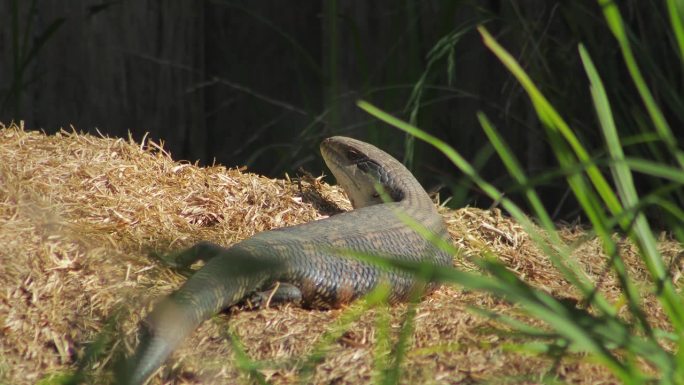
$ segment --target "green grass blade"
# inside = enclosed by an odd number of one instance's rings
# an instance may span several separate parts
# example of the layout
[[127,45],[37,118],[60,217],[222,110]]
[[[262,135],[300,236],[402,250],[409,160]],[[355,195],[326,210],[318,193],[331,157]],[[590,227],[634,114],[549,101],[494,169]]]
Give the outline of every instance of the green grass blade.
[[684,184],[684,172],[680,169],[645,159],[627,157],[624,161],[629,167],[632,170],[649,175],[670,180],[679,184]]
[[680,0],[666,0],[667,9],[669,16],[672,29],[676,40],[678,45],[680,56],[680,60],[684,60],[684,25],[683,21],[684,11],[684,3]]
[[[462,156],[446,143],[431,135],[382,111],[369,103],[364,101],[359,101],[358,106],[379,119],[432,145],[446,155],[450,160],[486,194],[493,200],[500,202],[503,208],[520,223],[536,244],[540,246],[543,252],[559,261],[562,255],[569,255],[569,252],[558,252],[565,247],[561,244],[550,246],[531,221],[519,207],[507,198],[491,184],[483,180],[473,167]],[[595,291],[590,284],[586,285],[577,285],[586,295],[590,295],[596,305],[606,314],[615,314],[617,310],[611,306],[605,298]],[[573,277],[572,272],[563,271],[571,282],[582,282],[577,278]],[[610,240],[609,234],[604,231],[604,236]]]
[[[443,267],[433,269],[434,277],[437,281],[455,283],[470,289],[485,291],[521,305],[532,315],[550,325],[556,333],[572,342],[576,349],[590,353],[598,360],[608,367],[627,384],[640,384],[643,376],[637,366],[626,366],[610,352],[609,345],[615,347],[622,346],[637,350],[659,367],[667,365],[670,356],[660,350],[659,345],[632,336],[626,326],[618,318],[597,318],[582,310],[569,307],[546,293],[529,286],[489,255],[481,260],[475,261],[493,277],[488,277]],[[341,254],[345,255],[388,268],[400,269],[418,275],[425,271],[424,263],[371,255],[357,252],[340,250]]]
[[[525,230],[542,249],[545,252],[550,255],[558,254],[558,250],[548,246],[547,243],[529,219],[520,208],[507,198],[492,185],[482,179],[473,167],[457,152],[446,143],[428,134],[423,131],[384,112],[372,105],[364,101],[359,101],[358,106],[379,119],[427,142],[445,154],[465,175],[473,180],[479,188],[483,191],[493,200],[501,202],[502,206],[525,228]],[[608,313],[614,313],[614,311],[602,297],[596,296],[597,300],[602,310]],[[557,243],[556,247],[563,247]]]
[[[625,206],[638,206],[639,200],[630,169],[624,162],[625,157],[615,124],[605,89],[601,80],[586,49],[580,44],[579,51],[591,84],[591,92],[609,153],[613,161],[611,169],[619,193]],[[643,214],[637,214],[634,231],[645,251],[646,262],[651,265],[651,269],[656,279],[665,279],[667,274],[661,256],[657,251],[655,239]]]
[[[479,28],[485,43],[517,79],[529,95],[536,110],[548,133],[556,154],[562,166],[571,165],[572,160],[557,136],[558,132],[566,140],[581,163],[587,165],[586,173],[609,210],[615,216],[619,218],[623,208],[607,182],[565,122],[545,98],[512,56],[502,48],[484,28]],[[644,220],[637,220],[636,224],[639,228],[634,237],[641,249],[646,255],[645,259],[650,268],[650,272],[659,287],[663,287],[660,299],[678,331],[684,319],[675,291],[658,264],[658,254],[651,236],[644,234],[651,231]],[[621,282],[628,284],[625,269],[622,262],[617,256],[617,248],[606,226],[607,220],[600,205],[593,197],[592,192],[577,175],[570,175],[568,181],[576,197],[592,224],[597,234],[603,241],[606,253],[611,256],[616,271],[623,276]],[[624,231],[632,232],[632,222],[624,221],[620,223]],[[617,30],[624,34],[621,28],[622,24],[613,22],[611,27],[620,26]],[[642,318],[642,327],[650,328]],[[603,10],[613,15],[617,10],[609,11]],[[628,289],[628,296],[634,293]]]
[[399,384],[401,377],[401,366],[406,357],[407,351],[410,346],[411,336],[413,335],[416,312],[417,299],[410,302],[402,323],[398,339],[394,347],[391,365],[389,366],[382,384],[387,385]]
[[[607,226],[608,221],[603,206],[596,195],[597,192],[608,209],[614,216],[619,216],[623,209],[612,189],[569,126],[534,84],[529,77],[513,57],[501,46],[494,39],[484,27],[477,28],[483,38],[485,44],[499,59],[516,78],[527,93],[546,131],[554,152],[562,168],[567,171],[574,169],[578,161],[586,170],[586,174],[593,185],[595,192],[586,182],[583,176],[575,173],[568,173],[567,181],[577,200],[590,221],[597,235],[602,240],[605,253],[611,257],[618,270],[625,271],[620,266],[622,261],[616,257],[618,250]],[[629,227],[631,223],[623,222],[622,227]]]
[[[606,143],[609,154],[612,160],[611,169],[619,194],[625,206],[638,206],[639,200],[629,168],[622,162],[625,156],[618,135],[610,105],[603,84],[593,63],[586,49],[580,44],[579,52],[591,85],[590,89],[592,97]],[[655,247],[655,240],[643,214],[636,212],[636,222],[633,228],[635,236],[645,248],[644,258],[649,266],[649,269],[656,279],[662,279],[665,274],[662,258]],[[641,308],[638,290],[630,281],[627,275],[625,267],[619,258],[615,258],[614,267],[627,296],[628,303],[631,310],[645,328],[647,332],[651,333],[646,317]]]
[[[484,27],[480,26],[478,30],[482,36],[485,44],[517,79],[528,94],[541,121],[550,132],[551,139],[556,151],[556,156],[562,156],[560,165],[566,165],[571,162],[568,154],[560,152],[561,147],[553,134],[560,134],[567,142],[580,162],[588,164],[586,172],[594,186],[608,208],[615,214],[621,210],[621,205],[606,180],[595,165],[591,164],[591,158],[571,129],[555,109],[539,90],[513,57],[501,46],[495,40]],[[583,184],[580,179],[575,178],[569,182],[575,185],[574,192],[578,194],[577,188],[586,189],[579,185]],[[592,206],[585,201],[586,207]],[[581,200],[582,196],[577,197]]]
[[390,313],[386,307],[379,307],[377,310],[375,320],[375,333],[376,337],[375,341],[375,345],[373,349],[373,379],[372,383],[378,384],[383,382],[390,367],[391,341],[391,330],[390,332],[391,318]]
[[[671,355],[663,350],[655,340],[634,337],[630,329],[608,309],[599,320],[583,314],[579,319],[571,311],[563,310],[563,305],[547,294],[530,288],[501,266],[487,259],[483,268],[499,279],[491,282],[486,278],[467,273],[451,271],[444,277],[444,269],[435,269],[433,278],[445,281],[456,282],[472,289],[483,290],[506,297],[510,300],[523,304],[530,314],[544,320],[560,333],[581,349],[591,352],[626,383],[639,383],[644,378],[638,366],[634,362],[636,356],[647,357],[666,374],[673,368]],[[504,197],[492,186],[482,180],[459,154],[444,142],[408,124],[385,113],[364,101],[359,101],[359,106],[376,117],[400,129],[432,144],[446,154],[463,172],[474,180],[482,190],[500,199],[502,206],[525,227],[527,219],[515,205]],[[626,349],[627,364],[617,361],[608,349],[619,347]],[[530,226],[524,228],[534,237],[535,229]],[[397,261],[386,262],[377,263],[397,264]],[[575,317],[574,321],[568,321],[568,317]],[[590,334],[584,333],[588,327]]]
[[655,128],[661,139],[675,158],[680,167],[684,169],[684,153],[677,148],[677,141],[673,134],[671,129],[648,87],[639,68],[631,48],[620,12],[616,3],[612,0],[597,0],[603,11],[606,20],[609,27],[619,44],[625,64],[646,108]]
[[[639,200],[630,169],[624,161],[625,157],[619,138],[606,93],[601,80],[586,50],[580,45],[580,55],[591,84],[591,92],[610,156],[613,161],[611,169],[621,198],[626,206],[638,206]],[[658,296],[677,331],[684,331],[684,310],[666,270],[662,256],[658,250],[656,240],[645,216],[637,211],[630,233],[639,246],[643,258],[657,285],[663,287]],[[654,172],[668,168],[661,164],[652,164],[650,170]],[[628,289],[627,293],[637,299],[634,287]]]
[[389,294],[389,288],[384,285],[380,285],[369,294],[364,297],[364,300],[356,302],[349,307],[319,339],[308,356],[303,359],[299,375],[299,383],[304,384],[309,382],[313,375],[316,367],[324,358],[331,346],[342,336],[344,332],[350,328],[351,324],[359,320],[367,311],[376,306],[387,303]]
[[479,121],[490,142],[494,147],[509,173],[516,180],[519,185],[523,186],[524,192],[534,212],[540,220],[544,228],[548,231],[555,234],[555,226],[551,218],[542,203],[539,197],[531,186],[518,161],[500,135],[494,126],[489,120],[484,113],[478,111],[477,116]]
[[[492,123],[488,120],[484,114],[478,112],[478,118],[486,134],[502,160],[508,171],[521,186],[523,186],[524,192],[535,214],[540,220],[543,227],[551,238],[551,242],[559,249],[563,250],[565,248],[556,231],[555,226],[543,205],[541,200],[532,187],[513,153],[508,147]],[[563,258],[562,255],[568,256],[570,251],[560,251],[560,256],[553,252],[547,253],[553,264],[570,282],[581,290],[587,299],[595,296],[595,288],[580,267],[570,258]],[[600,303],[599,307],[609,313],[614,314],[613,309],[609,308],[606,302],[601,298],[596,298]]]
[[261,366],[259,362],[253,360],[247,353],[244,348],[244,346],[238,337],[226,330],[222,334],[226,340],[230,342],[237,369],[245,373],[252,384],[255,383],[262,385],[267,385],[268,383],[265,378],[265,376],[257,369],[261,369]]

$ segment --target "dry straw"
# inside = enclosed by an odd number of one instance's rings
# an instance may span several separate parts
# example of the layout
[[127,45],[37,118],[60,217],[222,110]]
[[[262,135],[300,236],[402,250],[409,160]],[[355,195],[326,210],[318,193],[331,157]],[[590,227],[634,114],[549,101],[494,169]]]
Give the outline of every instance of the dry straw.
[[[112,349],[130,352],[135,345],[137,324],[157,299],[176,288],[185,278],[151,259],[148,252],[174,250],[204,239],[227,245],[261,231],[315,220],[350,206],[339,189],[311,177],[295,182],[267,178],[220,166],[204,168],[172,160],[159,144],[65,132],[49,136],[14,125],[0,126],[0,384],[32,384],[47,376],[72,370],[84,352],[85,344],[95,338],[119,308],[127,310],[117,329],[120,333]],[[445,286],[419,304],[411,345],[401,382],[443,384],[516,378],[514,382],[533,383],[549,373],[571,383],[614,382],[608,371],[575,357],[556,364],[553,360],[514,352],[506,347],[516,339],[495,332],[503,327],[466,310],[470,306],[479,306],[520,317],[517,307],[485,294]],[[170,366],[182,380],[190,383],[225,384],[245,377],[233,366],[234,358],[224,330],[233,330],[253,358],[283,361],[307,354],[344,309],[329,311],[305,310],[289,306],[259,310],[235,309],[205,324],[180,347]],[[534,285],[556,295],[572,299],[577,295],[517,224],[497,211],[466,208],[454,211],[442,209],[455,243],[474,256],[484,246],[494,251],[515,272]],[[369,311],[335,343],[314,373],[314,383],[356,384],[369,382],[373,377],[373,354],[377,335],[375,311]],[[574,255],[610,298],[616,300],[620,293],[616,280],[605,272],[605,259],[596,241],[583,242]],[[298,381],[296,365],[261,371],[273,383],[286,384]],[[635,277],[646,283],[646,273],[631,248],[625,244],[623,252]],[[390,309],[391,331],[397,332],[406,306],[400,305]],[[655,324],[665,327],[664,317],[653,298],[645,297]],[[92,368],[106,380],[112,357],[105,355]],[[570,243],[584,236],[579,228],[566,228],[562,234]],[[675,243],[663,240],[662,247],[670,257],[679,251]],[[454,260],[456,268],[472,270],[476,267],[461,259]],[[150,383],[161,384],[159,375]]]

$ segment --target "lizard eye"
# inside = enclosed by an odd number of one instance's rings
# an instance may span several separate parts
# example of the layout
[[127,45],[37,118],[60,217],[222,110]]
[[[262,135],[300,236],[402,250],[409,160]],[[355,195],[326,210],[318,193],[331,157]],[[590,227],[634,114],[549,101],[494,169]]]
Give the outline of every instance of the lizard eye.
[[349,149],[346,154],[347,158],[351,161],[358,161],[364,158],[364,156],[359,152],[353,149]]

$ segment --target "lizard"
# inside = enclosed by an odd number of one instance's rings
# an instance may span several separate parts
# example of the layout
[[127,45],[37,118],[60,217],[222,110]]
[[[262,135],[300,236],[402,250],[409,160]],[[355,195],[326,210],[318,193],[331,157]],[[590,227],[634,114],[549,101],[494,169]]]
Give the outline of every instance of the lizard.
[[[452,256],[442,250],[397,215],[400,211],[429,231],[432,237],[450,240],[445,223],[428,194],[405,166],[387,153],[368,143],[348,137],[336,136],[322,140],[320,148],[323,159],[350,200],[353,210],[308,223],[262,232],[226,248],[206,240],[169,256],[178,266],[189,266],[199,260],[205,261],[204,266],[197,271],[176,291],[156,305],[141,326],[141,341],[128,362],[125,383],[132,385],[142,384],[162,365],[177,346],[204,321],[224,309],[272,288],[271,301],[296,302],[307,308],[337,308],[369,293],[382,282],[389,285],[389,303],[407,301],[418,283],[412,274],[395,269],[386,269],[365,261],[340,255],[336,250],[348,250],[416,262],[424,261],[436,266],[452,266]],[[425,292],[434,290],[436,283],[428,283]]]

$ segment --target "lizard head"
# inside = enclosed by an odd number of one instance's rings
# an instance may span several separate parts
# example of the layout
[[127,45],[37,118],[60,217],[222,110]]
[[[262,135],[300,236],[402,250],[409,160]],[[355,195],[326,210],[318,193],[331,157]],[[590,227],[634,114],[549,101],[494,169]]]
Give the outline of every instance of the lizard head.
[[387,194],[392,201],[401,201],[406,194],[402,183],[408,178],[414,179],[409,171],[398,161],[388,154],[372,145],[352,138],[336,136],[324,140],[320,147],[322,155],[328,167],[347,194],[354,208],[358,208],[383,203],[383,199],[378,191],[378,187]]

